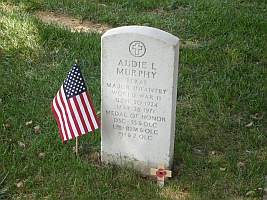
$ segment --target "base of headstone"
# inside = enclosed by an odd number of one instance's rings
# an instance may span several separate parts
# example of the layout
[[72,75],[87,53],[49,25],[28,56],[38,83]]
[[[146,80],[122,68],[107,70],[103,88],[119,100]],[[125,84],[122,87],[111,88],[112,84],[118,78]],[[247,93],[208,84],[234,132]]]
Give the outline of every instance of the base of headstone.
[[267,174],[265,177],[265,184],[264,193],[263,200],[267,200]]
[[[146,176],[153,180],[157,180],[157,177],[154,176],[150,174],[150,170],[151,168],[155,168],[158,164],[158,163],[147,162],[143,162],[133,158],[130,158],[126,156],[122,156],[118,154],[116,155],[108,154],[104,152],[102,152],[101,155],[101,161],[105,164],[116,164],[116,165],[124,167],[128,169],[136,171],[142,175]],[[165,165],[166,169],[171,169],[171,165],[168,163],[163,164]],[[172,160],[170,160],[170,163],[172,163]],[[167,178],[167,176],[165,180],[169,179]]]
[[164,182],[162,181],[157,181],[157,185],[160,187],[163,187],[164,186]]

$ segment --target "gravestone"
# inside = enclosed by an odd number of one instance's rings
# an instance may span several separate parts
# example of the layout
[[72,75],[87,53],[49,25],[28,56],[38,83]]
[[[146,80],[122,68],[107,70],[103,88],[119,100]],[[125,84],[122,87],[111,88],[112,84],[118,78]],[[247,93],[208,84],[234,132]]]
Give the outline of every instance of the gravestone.
[[157,166],[158,162],[164,163],[166,169],[171,168],[173,160],[176,110],[178,65],[179,45],[179,39],[171,34],[155,28],[139,26],[126,26],[109,30],[101,37],[101,160],[105,163],[113,163],[135,169],[141,173],[146,175],[150,175],[150,168]]

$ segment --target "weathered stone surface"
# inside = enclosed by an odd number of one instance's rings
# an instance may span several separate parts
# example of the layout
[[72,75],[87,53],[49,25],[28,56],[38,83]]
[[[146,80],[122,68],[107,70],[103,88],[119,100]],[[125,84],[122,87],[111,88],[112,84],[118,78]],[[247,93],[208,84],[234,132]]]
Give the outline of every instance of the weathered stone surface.
[[163,162],[166,169],[171,167],[173,159],[176,107],[178,66],[179,44],[179,39],[168,33],[158,29],[148,27],[136,26],[129,26],[111,29],[104,34],[101,39],[101,101],[101,160],[105,163],[113,163],[133,168],[143,174],[149,175],[150,167],[156,167],[158,162]]

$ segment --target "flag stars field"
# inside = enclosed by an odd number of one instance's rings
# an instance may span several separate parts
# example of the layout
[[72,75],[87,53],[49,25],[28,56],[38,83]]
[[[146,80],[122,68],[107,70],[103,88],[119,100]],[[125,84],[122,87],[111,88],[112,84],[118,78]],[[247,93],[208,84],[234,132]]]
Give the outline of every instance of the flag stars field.
[[85,92],[87,88],[86,87],[84,83],[84,81],[80,71],[79,68],[76,63],[75,63],[72,69],[68,74],[67,78],[64,81],[64,85],[63,87],[67,97],[67,99],[73,97],[73,96],[78,94],[79,93]]

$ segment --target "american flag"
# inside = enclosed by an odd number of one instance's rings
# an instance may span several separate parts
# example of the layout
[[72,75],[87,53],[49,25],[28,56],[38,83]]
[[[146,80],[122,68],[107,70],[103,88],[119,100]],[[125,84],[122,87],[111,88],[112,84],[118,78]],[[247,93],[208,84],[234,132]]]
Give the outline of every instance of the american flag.
[[100,127],[100,125],[95,112],[91,101],[79,66],[75,62],[73,66],[68,74],[58,92],[51,103],[50,107],[56,119],[62,141],[65,141],[70,139],[81,135],[96,129]]

